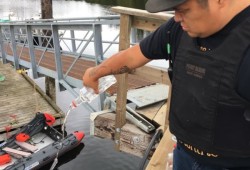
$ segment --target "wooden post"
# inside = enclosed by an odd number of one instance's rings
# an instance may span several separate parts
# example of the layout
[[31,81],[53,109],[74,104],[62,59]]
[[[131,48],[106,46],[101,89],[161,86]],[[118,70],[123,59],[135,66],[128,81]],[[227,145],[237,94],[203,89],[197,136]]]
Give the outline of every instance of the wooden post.
[[41,12],[42,10],[41,15],[42,19],[49,19],[53,18],[53,12],[52,8],[53,10],[52,5],[52,0],[41,0]]
[[[149,13],[144,10],[134,9],[123,7],[112,7],[112,12],[116,12],[121,14],[120,23],[121,21],[120,28],[120,50],[123,50],[129,47],[129,43],[130,31],[131,27],[148,31],[153,31],[158,28],[158,27],[169,19],[173,17],[173,14],[159,13]],[[168,78],[166,79],[162,77],[162,82],[166,82],[169,86],[169,94],[167,104],[167,109],[164,122],[162,128],[164,132],[164,135],[162,139],[148,165],[146,170],[157,169],[166,169],[166,164],[167,154],[172,151],[174,141],[171,138],[172,136],[168,129],[168,115],[170,107],[171,89],[171,84]],[[127,75],[122,75],[118,80],[119,85],[118,92],[117,100],[119,103],[119,107],[117,107],[116,126],[120,128],[123,124],[124,108],[126,104],[126,96],[125,92],[126,92],[124,84],[126,83]],[[115,138],[117,141],[119,141],[119,134],[117,131]],[[117,143],[116,148],[120,147],[118,142]]]
[[163,131],[166,131],[169,125],[169,120],[168,122],[170,110],[171,99],[172,93],[172,86],[173,85],[169,84],[169,89],[167,103],[167,109],[165,117],[165,121],[163,129]]
[[[125,7],[121,7],[117,6],[119,7],[112,7],[112,12],[116,12],[121,14],[120,19],[120,30],[119,51],[124,50],[130,47],[130,36],[131,28],[133,27],[146,30],[148,31],[152,31],[159,27],[159,26],[171,17],[173,17],[171,15],[153,14],[146,12],[145,10],[131,9]],[[118,76],[118,82],[117,103],[116,118],[116,122],[115,143],[116,143],[115,147],[118,151],[119,150],[120,144],[120,134],[122,126],[124,125],[126,120],[124,119],[126,118],[125,113],[126,109],[127,89],[127,74],[123,74]]]
[[[41,15],[42,19],[49,19],[53,18],[52,1],[53,0],[41,0]],[[56,101],[55,82],[55,79],[54,79],[50,77],[46,76],[45,79],[45,87],[46,95],[47,95],[54,101]],[[53,42],[52,40],[49,42],[48,41],[48,38],[44,38],[42,46],[45,47],[47,46],[47,43],[51,43],[50,44],[52,45],[48,45],[49,49],[50,48],[53,47]],[[52,31],[50,30],[43,30],[43,35],[46,36],[50,36],[52,35]]]
[[[53,17],[53,11],[52,4],[52,0],[41,0],[41,12],[42,10],[41,15],[42,19],[52,19]],[[45,37],[42,42],[43,42],[42,46],[45,47],[46,47],[47,43],[50,43],[49,44],[48,47],[51,48],[53,47],[53,43],[52,39],[50,42],[47,41],[50,39]],[[52,31],[50,30],[43,30],[43,35],[46,36],[50,36],[52,35]]]
[[[118,82],[117,103],[116,117],[115,128],[115,146],[116,150],[120,150],[120,135],[122,126],[126,123],[126,111],[127,91],[127,87],[128,81],[127,79],[128,75],[127,73],[123,73],[125,74],[118,75]],[[126,49],[130,47],[130,42],[131,22],[131,16],[127,15],[121,15],[120,24],[120,34],[119,47],[119,51],[125,50]]]
[[46,95],[52,99],[54,101],[56,101],[56,94],[55,83],[55,79],[47,76],[45,78],[45,87]]
[[167,129],[164,134],[161,140],[148,164],[146,168],[146,170],[166,170],[167,158],[168,153],[171,153],[173,151],[174,143],[175,143],[172,139],[172,135],[169,131],[169,129]]
[[[147,167],[146,170],[162,169],[166,169],[167,159],[167,155],[173,151],[173,148],[175,143],[172,139],[172,135],[169,130],[169,123],[168,119],[170,110],[171,97],[172,93],[172,87],[171,83],[169,83],[169,89],[168,94],[167,105],[166,114],[164,118],[165,119],[164,122],[162,129],[163,129],[164,134],[152,157],[149,162]],[[168,82],[170,82],[169,75],[168,78]]]

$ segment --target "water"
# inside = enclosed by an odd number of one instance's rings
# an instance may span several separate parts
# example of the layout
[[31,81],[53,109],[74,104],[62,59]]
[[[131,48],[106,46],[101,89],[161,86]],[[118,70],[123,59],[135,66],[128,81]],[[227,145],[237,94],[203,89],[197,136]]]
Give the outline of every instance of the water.
[[[53,18],[59,18],[82,17],[89,17],[109,15],[113,13],[108,10],[109,7],[114,6],[123,6],[136,8],[140,9],[144,9],[144,5],[146,2],[146,0],[128,0],[124,1],[118,0],[85,0],[80,1],[62,0],[53,0]],[[40,0],[1,0],[0,7],[0,18],[3,19],[21,20],[35,18],[33,19],[38,19],[41,13]]]
[[[77,130],[84,131],[86,136],[83,140],[84,144],[80,145],[75,149],[63,156],[58,159],[59,161],[55,169],[64,170],[72,170],[70,169],[79,170],[100,170],[98,169],[107,170],[137,170],[141,159],[135,156],[121,152],[115,151],[113,142],[107,139],[101,139],[96,137],[90,136],[90,121],[89,117],[91,113],[81,105],[71,111],[67,118],[66,125],[66,129],[67,133],[71,133]],[[68,91],[58,92],[59,87],[57,85],[57,103],[62,110],[66,113],[68,109],[69,105],[74,98]],[[39,83],[44,89],[44,80],[42,79],[37,80],[38,85]],[[41,169],[47,170],[50,168],[51,164]],[[97,104],[93,103],[91,104],[94,106]]]

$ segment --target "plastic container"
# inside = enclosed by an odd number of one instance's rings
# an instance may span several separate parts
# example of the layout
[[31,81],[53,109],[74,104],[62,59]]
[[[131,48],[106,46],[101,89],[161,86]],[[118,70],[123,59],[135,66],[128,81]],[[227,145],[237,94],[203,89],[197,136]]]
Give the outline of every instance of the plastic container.
[[99,94],[96,94],[93,89],[85,87],[84,87],[81,89],[80,90],[79,97],[78,97],[72,101],[71,106],[71,108],[75,108],[83,103],[87,103],[86,102],[90,103],[100,94],[104,92],[111,86],[117,82],[116,77],[112,75],[107,75],[109,76],[102,77],[97,81],[99,81],[99,85],[98,90],[99,88]]
[[167,157],[166,170],[172,170],[173,168],[173,153],[168,153]]

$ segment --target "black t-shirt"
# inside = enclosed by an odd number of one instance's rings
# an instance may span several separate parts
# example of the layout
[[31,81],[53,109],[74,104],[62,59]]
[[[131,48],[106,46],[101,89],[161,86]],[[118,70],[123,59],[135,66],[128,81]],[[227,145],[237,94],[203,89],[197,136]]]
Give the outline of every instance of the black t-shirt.
[[[178,43],[183,31],[179,23],[176,23],[173,18],[166,23],[160,26],[157,30],[152,33],[147,37],[140,42],[140,48],[145,57],[152,59],[164,59],[169,60],[170,56],[174,62],[175,53],[178,47]],[[206,38],[194,38],[194,43],[201,47],[205,47],[212,50],[224,41],[228,34],[230,34],[231,30],[235,28],[239,23],[247,19],[250,19],[250,6],[244,10],[233,18],[223,29],[216,33]],[[235,88],[239,95],[245,99],[250,103],[250,46],[248,50],[245,54],[238,72],[237,79],[238,77],[238,82]],[[169,42],[171,45],[171,55],[169,55],[167,51],[167,47],[166,47]]]
[[[154,32],[140,42],[140,48],[145,57],[152,59],[163,59],[170,60],[170,56],[174,63],[175,54],[178,48],[178,44],[183,31],[179,23],[176,23],[173,18],[166,23],[162,25]],[[232,19],[223,29],[213,35],[206,38],[194,38],[194,43],[198,46],[202,46],[212,50],[222,43],[230,32],[241,22],[247,19],[250,19],[250,6],[244,10]],[[248,49],[247,49],[239,67],[237,77],[238,81],[235,88],[239,95],[245,99],[250,104],[250,45]],[[235,158],[228,158],[222,157],[219,159],[209,159],[198,157],[197,158],[199,161],[207,164],[219,165],[218,166],[226,164],[230,166],[248,166],[249,164],[250,158],[241,158],[236,156]],[[169,42],[171,45],[171,55],[168,54],[167,45]],[[228,164],[230,161],[230,165]]]

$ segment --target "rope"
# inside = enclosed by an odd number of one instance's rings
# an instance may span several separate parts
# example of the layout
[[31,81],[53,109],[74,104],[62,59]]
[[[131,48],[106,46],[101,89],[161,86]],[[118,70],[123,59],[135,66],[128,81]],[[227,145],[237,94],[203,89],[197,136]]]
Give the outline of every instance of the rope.
[[36,87],[35,89],[36,85],[34,81],[33,84],[33,85],[35,100],[35,105],[36,105],[35,109],[35,113],[37,113],[39,111],[39,107],[37,94]]
[[6,138],[7,140],[10,136],[10,134],[9,133],[12,128],[12,125],[7,125],[6,127],[5,125],[6,134]]
[[18,123],[17,116],[18,115],[12,114],[8,116],[10,117],[15,120],[13,121],[15,122],[11,122],[11,124],[17,124]]
[[10,120],[9,125],[7,125],[4,127],[6,132],[6,139],[10,138],[11,136],[9,132],[11,131],[12,127],[12,125],[17,124],[18,124],[17,115],[13,114],[9,115],[8,116],[12,119],[14,120]]

